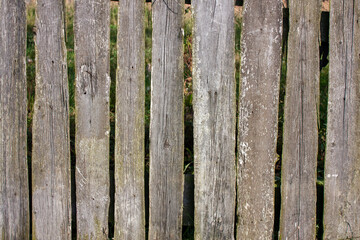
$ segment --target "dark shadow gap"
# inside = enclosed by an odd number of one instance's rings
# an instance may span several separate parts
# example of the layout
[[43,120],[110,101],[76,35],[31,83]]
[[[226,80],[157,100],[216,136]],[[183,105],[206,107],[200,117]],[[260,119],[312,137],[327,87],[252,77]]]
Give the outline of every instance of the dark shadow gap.
[[32,239],[32,230],[33,226],[32,221],[32,160],[32,126],[31,128],[32,123],[32,119],[28,119],[27,134],[27,156],[28,176],[28,187],[29,191],[28,195],[29,199],[29,239]]
[[281,200],[281,163],[282,159],[283,141],[283,134],[284,112],[285,91],[286,85],[286,67],[287,63],[286,58],[286,53],[285,58],[282,60],[280,86],[279,99],[278,126],[278,133],[276,150],[277,154],[277,159],[275,163],[275,180],[274,178],[275,185],[274,208],[275,206],[274,213],[274,222],[273,235],[273,239],[277,240],[279,236],[280,224]]
[[76,131],[75,120],[75,69],[74,38],[73,22],[74,16],[74,9],[72,5],[64,7],[65,13],[64,23],[66,40],[65,38],[67,54],[68,80],[69,102],[69,126],[70,154],[70,181],[71,203],[71,239],[77,239],[77,220],[76,197],[76,178],[75,174],[76,164],[75,138]]
[[235,70],[236,92],[236,114],[235,137],[235,158],[236,176],[236,180],[235,203],[235,208],[234,231],[234,237],[236,240],[237,232],[237,227],[239,218],[238,217],[238,210],[237,212],[238,206],[238,170],[238,138],[239,134],[238,130],[239,118],[239,110],[241,86],[241,37],[242,23],[242,19],[239,15],[235,15]]
[[183,58],[184,66],[183,74],[184,80],[183,84],[184,110],[184,148],[184,167],[183,171],[184,175],[183,203],[182,224],[182,237],[187,240],[194,239],[194,152],[193,121],[193,106],[192,102],[193,96],[192,62],[192,43],[193,21],[191,7],[185,6],[184,13],[185,11],[184,22],[184,39],[183,37],[184,54]]
[[144,161],[145,169],[144,171],[145,185],[145,239],[148,239],[149,221],[149,178],[150,156],[150,141],[149,137],[150,125],[150,113],[151,91],[151,70],[152,48],[152,15],[151,8],[146,4],[145,11],[145,121],[144,119],[145,125],[145,157]]
[[[234,1],[236,6],[243,6],[243,0],[236,0]],[[191,0],[185,0],[185,4],[191,4]],[[154,0],[146,0],[146,2],[154,2]],[[114,2],[119,2],[119,0],[110,0]]]
[[110,172],[109,180],[110,182],[109,187],[110,199],[108,215],[108,235],[109,239],[113,239],[114,237],[115,225],[115,160],[114,156],[115,148],[115,122],[114,120],[110,120],[110,146],[109,167],[109,174]]
[[274,193],[275,191],[274,200],[274,215],[273,238],[274,240],[278,240],[279,238],[280,225],[281,207],[281,165],[283,145],[283,134],[284,112],[284,106],[286,91],[286,84],[287,62],[288,41],[289,27],[289,8],[283,8],[283,23],[282,46],[281,73],[280,79],[279,98],[278,121],[278,131],[276,151],[278,157],[275,164],[275,177],[274,181],[275,185]]
[[34,39],[35,31],[34,26],[35,28],[35,6],[27,6],[27,20],[26,22],[27,26],[26,39],[27,37],[26,48],[26,68],[27,90],[27,159],[28,187],[29,213],[29,239],[32,239],[32,231],[33,227],[32,214],[32,125],[33,107],[35,96],[35,44]]
[[110,143],[109,152],[109,188],[110,200],[108,212],[108,235],[109,239],[113,239],[115,232],[115,187],[116,189],[115,180],[115,143],[116,121],[116,114],[115,116],[116,108],[116,80],[117,58],[117,24],[118,4],[114,5],[111,5],[110,14],[110,76],[111,80],[110,91],[110,101],[109,118],[110,130],[109,145]]
[[77,218],[76,199],[76,180],[75,175],[76,163],[75,142],[75,119],[71,117],[70,122],[70,147],[71,167],[71,219],[72,239],[77,239]]
[[318,127],[318,148],[317,171],[317,183],[316,187],[317,191],[316,214],[316,229],[317,239],[322,239],[324,230],[323,227],[324,198],[324,175],[326,143],[326,133],[327,117],[328,95],[328,77],[329,67],[328,63],[329,45],[329,12],[322,12],[321,15],[320,29],[321,39],[319,50],[320,64],[320,93],[319,104]]

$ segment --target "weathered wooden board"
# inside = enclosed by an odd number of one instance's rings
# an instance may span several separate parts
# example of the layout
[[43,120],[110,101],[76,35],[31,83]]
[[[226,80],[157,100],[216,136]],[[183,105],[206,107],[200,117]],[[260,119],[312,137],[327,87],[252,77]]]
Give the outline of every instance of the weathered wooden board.
[[282,169],[282,181],[281,216],[280,231],[281,239],[315,239],[316,217],[316,174],[318,143],[318,131],[317,124],[319,89],[319,46],[320,14],[321,0],[307,1],[295,0],[290,2],[289,6],[290,16],[290,27],[288,45],[287,76],[285,106]]
[[24,0],[0,0],[0,239],[29,239],[29,200],[28,177],[26,140],[27,114],[26,73],[25,59],[26,51],[26,9]]
[[194,89],[194,149],[195,171],[195,239],[234,239],[235,215],[235,186],[236,182],[235,153],[236,97],[235,68],[234,0],[219,1],[213,0],[199,0],[193,3],[194,7],[193,65]]
[[63,1],[55,0],[37,0],[36,21],[36,96],[34,105],[33,126],[33,134],[32,173],[32,200],[33,238],[38,239],[70,239],[71,232],[70,215],[71,206],[70,201],[70,169],[69,134],[69,121],[67,69],[66,56],[66,49],[64,39],[64,22]]
[[75,43],[76,87],[75,97],[76,107],[76,192],[77,228],[77,237],[80,239],[108,239],[109,177],[109,134],[110,130],[109,121],[110,62],[110,39],[110,2],[107,0],[75,0],[75,16],[74,21]]
[[184,146],[183,89],[183,12],[184,0],[169,0],[167,1],[154,1],[152,11],[153,22],[152,53],[151,107],[150,132],[150,182],[149,186],[150,194],[150,206],[149,239],[181,239],[182,229],[183,174]]
[[360,121],[360,26],[359,22],[360,14],[360,1],[357,0],[353,1],[342,0],[340,1],[331,1],[330,28],[330,59],[329,82],[327,137],[325,172],[324,239],[356,239],[360,237]]
[[245,1],[243,13],[241,45],[241,84],[239,104],[238,153],[238,175],[237,190],[238,212],[237,239],[272,239],[273,235],[274,215],[274,177],[275,163],[277,158],[276,151],[278,116],[278,105],[281,63],[282,23],[282,4],[280,0],[266,0],[262,1]]
[[116,187],[115,196],[115,239],[145,239],[145,194],[144,171],[145,149],[144,145],[145,131],[144,125],[145,113],[145,47],[144,18],[145,6],[143,0],[124,0],[119,2],[118,23],[118,58],[116,100],[116,115],[115,182]]

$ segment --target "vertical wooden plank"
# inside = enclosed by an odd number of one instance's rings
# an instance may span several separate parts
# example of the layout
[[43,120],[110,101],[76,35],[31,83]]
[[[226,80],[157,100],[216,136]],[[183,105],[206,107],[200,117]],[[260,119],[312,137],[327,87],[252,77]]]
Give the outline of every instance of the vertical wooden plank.
[[325,164],[325,201],[324,224],[324,239],[355,239],[360,237],[360,122],[360,26],[359,22],[360,14],[360,0],[351,1],[341,0],[339,1],[331,1],[330,24],[330,63],[328,109],[326,161]]
[[194,4],[194,34],[193,59],[194,67],[193,71],[194,81],[194,144],[195,176],[195,239],[234,239],[235,213],[235,185],[236,181],[235,156],[235,117],[236,113],[235,54],[234,7],[234,0],[219,1],[215,0],[197,0]]
[[274,215],[274,177],[275,163],[277,158],[276,151],[278,116],[278,105],[281,63],[282,25],[282,2],[278,0],[265,0],[261,1],[246,1],[244,5],[242,27],[241,50],[241,84],[239,104],[238,155],[238,184],[237,188],[238,196],[238,212],[237,239],[272,239],[273,235]]
[[36,96],[34,105],[33,128],[32,181],[32,192],[33,210],[32,214],[33,222],[33,238],[38,239],[70,239],[71,232],[70,215],[71,204],[70,195],[70,165],[69,142],[68,89],[66,55],[66,49],[64,39],[64,12],[63,1],[55,0],[37,0],[36,23],[37,28],[35,41],[36,45]]
[[116,187],[115,196],[115,239],[145,239],[145,193],[144,170],[145,148],[144,144],[145,132],[144,122],[145,116],[145,44],[144,21],[145,6],[143,0],[124,0],[119,2],[118,21],[118,58],[116,100],[116,115],[115,182]]
[[316,231],[316,174],[318,143],[318,135],[317,122],[319,90],[319,44],[320,14],[321,0],[307,1],[295,0],[290,2],[289,6],[290,16],[290,27],[288,45],[288,54],[287,77],[285,105],[284,140],[282,166],[282,198],[281,211],[280,234],[282,239],[315,239]]
[[164,1],[153,1],[153,16],[152,64],[151,99],[150,140],[150,208],[149,239],[181,239],[182,227],[183,174],[184,146],[183,95],[183,14],[184,0],[172,0]]
[[109,119],[110,64],[110,54],[109,50],[110,46],[110,1],[106,0],[75,0],[75,7],[74,29],[75,35],[76,90],[75,94],[76,106],[76,178],[77,233],[78,239],[108,239],[109,177],[109,134],[110,130]]
[[27,158],[26,137],[27,115],[26,78],[25,56],[26,54],[26,9],[24,0],[0,0],[0,239],[27,239],[29,235],[29,199]]

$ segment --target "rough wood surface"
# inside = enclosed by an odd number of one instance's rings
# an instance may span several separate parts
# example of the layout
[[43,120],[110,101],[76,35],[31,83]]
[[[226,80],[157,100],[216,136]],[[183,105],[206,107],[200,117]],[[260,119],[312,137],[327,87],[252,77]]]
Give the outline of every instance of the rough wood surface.
[[325,198],[324,221],[324,239],[355,239],[360,238],[360,122],[360,26],[359,22],[360,14],[360,0],[351,1],[345,0],[331,2],[330,29],[330,59],[329,82],[326,159],[325,166]]
[[144,125],[145,113],[145,47],[144,18],[145,6],[143,0],[124,0],[119,2],[118,23],[118,58],[116,100],[116,118],[115,163],[115,184],[116,188],[115,203],[115,239],[145,239],[145,196],[144,169],[145,149],[144,145],[145,131]]
[[182,233],[182,212],[183,188],[184,135],[183,98],[183,12],[184,0],[169,0],[167,1],[154,1],[152,11],[153,22],[152,49],[152,65],[151,98],[150,141],[150,182],[149,186],[150,194],[150,208],[149,239],[181,239]]
[[289,6],[290,14],[290,27],[288,45],[288,49],[287,80],[286,87],[283,146],[282,173],[281,217],[280,230],[281,239],[315,239],[316,231],[316,174],[318,143],[318,131],[317,124],[319,89],[319,45],[320,13],[321,0],[307,1],[295,0],[290,2]]
[[235,213],[235,186],[236,182],[235,155],[236,96],[235,69],[234,0],[219,1],[215,0],[198,0],[193,3],[194,13],[193,59],[194,63],[193,73],[194,81],[194,149],[195,171],[195,239],[234,239]]
[[37,0],[36,21],[36,94],[34,106],[33,125],[33,134],[32,173],[32,199],[33,239],[70,239],[71,232],[70,215],[71,206],[70,201],[70,169],[69,134],[68,86],[67,77],[66,50],[64,39],[64,22],[63,1],[55,0]]
[[241,45],[241,83],[239,107],[238,152],[238,180],[237,188],[238,212],[237,239],[272,239],[273,235],[274,215],[274,177],[275,163],[277,158],[276,151],[278,116],[278,107],[281,61],[282,25],[282,4],[280,0],[266,0],[262,1],[245,1],[243,13]]
[[29,239],[29,199],[26,137],[27,115],[26,72],[25,60],[26,50],[26,9],[24,0],[0,0],[0,239]]
[[75,43],[76,87],[75,97],[76,107],[76,191],[77,227],[77,237],[80,239],[108,239],[109,183],[109,134],[110,130],[109,121],[110,59],[110,2],[107,0],[75,0],[75,16],[74,21]]

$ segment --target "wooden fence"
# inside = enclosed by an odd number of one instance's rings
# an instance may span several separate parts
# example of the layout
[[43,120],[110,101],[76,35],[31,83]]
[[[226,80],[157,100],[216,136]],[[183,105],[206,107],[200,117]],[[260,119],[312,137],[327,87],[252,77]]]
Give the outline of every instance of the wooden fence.
[[[197,0],[192,3],[194,17],[193,44],[195,200],[194,239],[272,239],[278,237],[274,229],[274,187],[281,61],[282,23],[282,0],[245,1],[242,21],[240,97],[236,99],[234,5],[234,0]],[[64,1],[54,0],[37,0],[36,21],[36,91],[32,127],[32,164],[27,163],[27,109],[25,56],[26,46],[26,9],[24,0],[0,0],[0,235],[2,239],[71,239],[71,193],[68,79],[64,27]],[[183,0],[155,0],[152,5],[153,30],[152,41],[149,203],[148,227],[146,218],[144,162],[145,70],[144,0],[121,0],[119,6],[117,49],[115,166],[115,239],[182,239],[182,218],[184,181],[183,32]],[[110,0],[76,0],[74,21],[76,66],[76,213],[77,239],[107,239],[110,197],[109,176],[109,104],[110,78],[109,54]],[[282,166],[280,239],[316,239],[316,174],[318,146],[319,92],[319,41],[321,0],[306,1],[294,0],[289,4],[290,24],[288,47]],[[324,202],[324,239],[356,239],[360,237],[360,0],[332,0],[330,7],[330,55]]]

